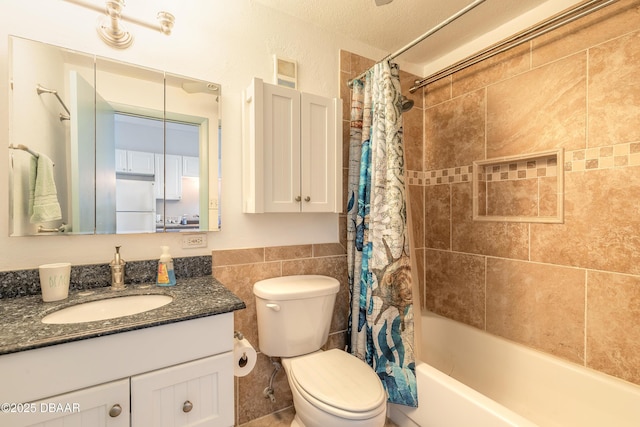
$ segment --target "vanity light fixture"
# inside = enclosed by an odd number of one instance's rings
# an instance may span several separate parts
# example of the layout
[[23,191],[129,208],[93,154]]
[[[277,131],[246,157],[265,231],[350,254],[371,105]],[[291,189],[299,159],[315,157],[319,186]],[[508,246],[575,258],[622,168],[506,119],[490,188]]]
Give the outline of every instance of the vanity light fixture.
[[[125,49],[132,45],[134,38],[132,34],[125,29],[121,22],[123,20],[122,11],[125,5],[125,0],[106,0],[106,14],[98,18],[97,31],[101,39],[110,46],[120,49]],[[157,13],[158,26],[134,19],[127,19],[130,21],[159,31],[166,35],[170,35],[175,22],[175,18],[173,14],[165,11],[161,11]],[[72,2],[86,6],[76,0]]]

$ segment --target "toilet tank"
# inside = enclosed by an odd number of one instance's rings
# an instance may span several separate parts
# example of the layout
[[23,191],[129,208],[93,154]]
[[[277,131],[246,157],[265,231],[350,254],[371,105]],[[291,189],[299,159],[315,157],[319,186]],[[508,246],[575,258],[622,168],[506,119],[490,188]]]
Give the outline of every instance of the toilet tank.
[[339,289],[339,282],[335,278],[318,275],[297,275],[280,277],[259,281],[254,284],[253,291],[256,300],[259,346],[260,351],[269,356],[276,357],[291,357],[318,351],[327,340],[331,323],[336,295]]

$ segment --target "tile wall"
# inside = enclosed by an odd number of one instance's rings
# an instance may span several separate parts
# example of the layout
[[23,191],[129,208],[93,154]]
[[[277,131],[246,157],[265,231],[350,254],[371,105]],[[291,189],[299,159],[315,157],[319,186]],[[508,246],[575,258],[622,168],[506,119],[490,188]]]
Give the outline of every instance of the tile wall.
[[[585,366],[640,384],[640,85],[640,1],[621,0],[596,13],[427,86],[424,90],[424,145],[406,148],[423,162],[409,162],[408,179],[414,223],[414,236],[421,268],[421,305],[435,312]],[[472,175],[469,168],[473,161],[545,151],[563,147],[565,163],[556,172],[564,174],[564,224],[482,222],[472,221]]]

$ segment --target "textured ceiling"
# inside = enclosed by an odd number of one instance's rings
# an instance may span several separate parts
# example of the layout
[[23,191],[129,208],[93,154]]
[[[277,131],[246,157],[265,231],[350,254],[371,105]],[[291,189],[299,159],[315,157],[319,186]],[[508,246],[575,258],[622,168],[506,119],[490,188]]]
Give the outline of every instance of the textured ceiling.
[[[380,6],[375,6],[375,0],[255,0],[256,2],[314,24],[331,32],[341,34],[387,52],[391,53],[405,46],[460,10],[471,4],[474,0],[395,0],[388,4]],[[487,0],[465,15],[433,35],[401,56],[402,60],[422,67],[430,62],[524,13],[546,2],[548,0]]]

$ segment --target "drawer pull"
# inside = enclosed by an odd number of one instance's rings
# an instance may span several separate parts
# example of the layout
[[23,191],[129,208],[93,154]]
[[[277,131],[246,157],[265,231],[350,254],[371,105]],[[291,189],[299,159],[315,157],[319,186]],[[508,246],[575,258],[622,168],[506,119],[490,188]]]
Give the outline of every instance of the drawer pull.
[[122,407],[118,404],[114,404],[109,411],[109,416],[113,418],[117,417],[118,416],[122,413]]
[[182,411],[186,413],[190,412],[193,408],[193,404],[189,401],[188,400],[183,403]]

